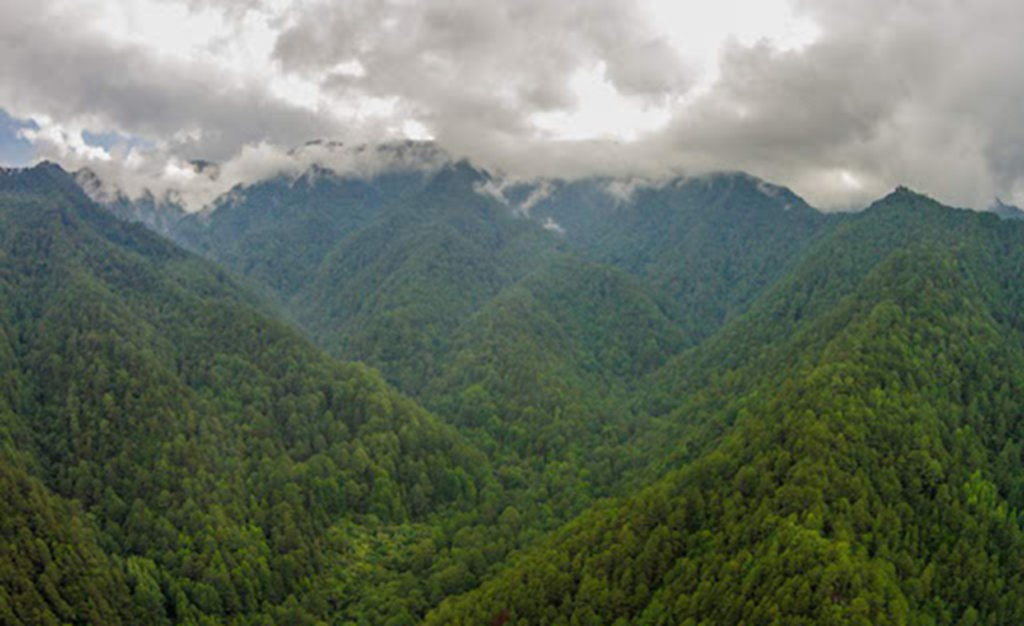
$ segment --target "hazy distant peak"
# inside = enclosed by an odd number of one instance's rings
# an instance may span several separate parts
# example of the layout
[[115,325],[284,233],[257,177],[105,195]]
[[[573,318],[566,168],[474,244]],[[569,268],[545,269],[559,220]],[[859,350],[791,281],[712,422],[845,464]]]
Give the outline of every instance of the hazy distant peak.
[[[306,142],[301,146],[289,150],[287,155],[301,159],[321,159],[330,162],[332,157],[344,157],[378,163],[382,168],[429,167],[436,167],[454,161],[453,157],[434,141],[401,140],[371,144],[365,143],[353,144],[327,139],[317,139]],[[329,163],[320,164],[330,169]]]
[[934,205],[938,205],[938,202],[929,196],[914,190],[904,185],[899,185],[889,194],[872,204],[872,208],[877,206],[898,205],[917,206]]
[[210,178],[215,179],[219,177],[221,169],[220,164],[202,159],[199,159],[188,162],[194,169],[195,173],[208,176]]
[[1005,219],[1018,220],[1024,220],[1024,210],[1015,205],[1004,203],[1001,199],[997,197],[994,204],[990,209],[991,212]]
[[376,144],[347,144],[333,140],[324,139],[310,141],[288,151],[268,144],[252,147],[221,163],[205,160],[178,161],[132,170],[97,163],[94,168],[81,174],[80,183],[91,197],[101,203],[115,202],[122,197],[131,202],[146,201],[177,205],[186,212],[194,213],[215,208],[221,198],[236,189],[242,189],[283,176],[294,184],[301,181],[312,183],[327,175],[355,179],[371,179],[384,174],[396,172],[435,172],[456,161],[450,154],[431,141],[401,141]]
[[0,192],[10,192],[14,193],[58,190],[65,192],[81,193],[80,189],[71,176],[59,165],[51,161],[43,161],[33,166],[24,168],[8,168],[3,171],[4,176],[0,178]]
[[70,174],[58,163],[48,160],[43,160],[33,166],[16,170],[21,174],[27,176],[44,176],[55,177],[59,179],[70,178]]
[[291,152],[292,153],[302,150],[303,148],[322,147],[330,149],[341,148],[347,144],[339,141],[320,139],[306,141],[301,147],[293,149]]
[[85,193],[94,201],[101,204],[105,204],[116,199],[117,194],[115,190],[104,184],[103,180],[90,168],[86,167],[80,169],[74,173],[74,179]]

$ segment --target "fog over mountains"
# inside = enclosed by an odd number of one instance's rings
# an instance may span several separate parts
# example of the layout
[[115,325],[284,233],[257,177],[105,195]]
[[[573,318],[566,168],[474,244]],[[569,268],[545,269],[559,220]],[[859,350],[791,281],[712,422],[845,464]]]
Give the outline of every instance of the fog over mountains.
[[1020,4],[1011,0],[987,0],[969,5],[947,2],[866,2],[853,9],[844,1],[730,0],[715,4],[660,0],[551,3],[496,0],[478,5],[452,0],[425,5],[354,0],[338,4],[305,1],[93,0],[74,6],[54,0],[11,0],[0,9],[3,82],[0,104],[12,121],[0,138],[21,159],[50,158],[69,168],[119,166],[124,187],[166,187],[195,159],[211,159],[236,172],[262,168],[309,139],[328,137],[353,145],[403,139],[436,139],[458,157],[523,178],[661,177],[667,172],[745,171],[788,186],[824,209],[861,207],[901,183],[927,190],[948,204],[985,209],[998,197],[1012,204],[1024,202],[1020,187],[1019,58]]

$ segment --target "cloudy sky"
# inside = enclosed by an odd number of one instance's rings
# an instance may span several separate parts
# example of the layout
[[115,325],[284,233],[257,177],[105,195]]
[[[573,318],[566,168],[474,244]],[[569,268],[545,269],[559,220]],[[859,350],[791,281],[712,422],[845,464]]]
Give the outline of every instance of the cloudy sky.
[[1024,28],[1024,4],[1017,0],[241,0],[3,0],[0,4],[0,164],[21,165],[49,157],[73,168],[87,164],[128,188],[181,184],[192,175],[185,161],[200,158],[227,164],[235,182],[266,175],[283,166],[289,150],[318,137],[359,144],[404,138],[434,139],[453,154],[519,177],[658,176],[668,173],[739,169],[787,185],[822,208],[855,208],[903,183],[955,205],[986,207],[997,197],[1024,205]]

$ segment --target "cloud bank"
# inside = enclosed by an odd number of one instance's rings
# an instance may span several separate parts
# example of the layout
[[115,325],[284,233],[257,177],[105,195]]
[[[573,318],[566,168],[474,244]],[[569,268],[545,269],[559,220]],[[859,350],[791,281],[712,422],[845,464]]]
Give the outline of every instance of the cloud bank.
[[[1015,0],[861,0],[724,1],[516,0],[344,0],[6,0],[0,7],[0,108],[31,125],[19,137],[32,143],[36,156],[94,169],[130,192],[191,187],[190,204],[202,204],[227,184],[242,183],[309,165],[290,149],[316,138],[338,139],[352,145],[411,137],[435,139],[452,154],[521,179],[591,176],[656,177],[672,173],[742,170],[790,187],[824,209],[860,206],[899,184],[908,184],[952,204],[987,208],[997,196],[1024,205],[1024,123],[1015,106],[1024,99],[1024,37],[1018,37],[1024,6]],[[197,176],[188,162],[201,157],[223,164],[217,181]],[[124,138],[98,146],[86,132]],[[349,161],[334,165],[359,170]]]

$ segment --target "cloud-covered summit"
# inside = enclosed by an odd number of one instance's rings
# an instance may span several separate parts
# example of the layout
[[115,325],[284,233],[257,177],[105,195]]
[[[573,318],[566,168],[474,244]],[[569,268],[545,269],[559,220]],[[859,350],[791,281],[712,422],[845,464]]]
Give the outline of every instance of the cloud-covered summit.
[[150,169],[145,161],[136,169],[118,160],[104,160],[89,162],[78,170],[77,178],[89,195],[98,202],[107,204],[118,199],[135,200],[141,199],[158,204],[169,204],[191,213],[213,207],[214,203],[237,187],[280,176],[296,179],[323,169],[344,177],[370,178],[385,172],[416,171],[435,171],[452,162],[452,157],[434,142],[405,140],[375,144],[351,145],[336,141],[312,140],[296,148],[284,150],[266,143],[244,147],[238,155],[222,164],[201,160],[185,161],[173,159]]
[[[1024,40],[1018,34],[1024,6],[1013,0],[864,0],[663,1],[575,0],[554,3],[531,0],[468,1],[326,0],[6,0],[0,8],[0,108],[24,124],[16,139],[30,142],[36,157],[56,159],[73,170],[86,165],[126,190],[169,187],[192,175],[188,162],[205,158],[221,164],[221,176],[196,179],[194,202],[201,202],[226,182],[243,182],[293,167],[292,147],[325,136],[353,145],[432,137],[452,155],[521,178],[656,177],[678,172],[741,170],[790,186],[820,207],[858,206],[902,182],[926,190],[947,203],[988,208],[997,197],[1024,204],[1024,127],[1016,108],[1024,95]],[[120,139],[97,143],[97,134]]]

